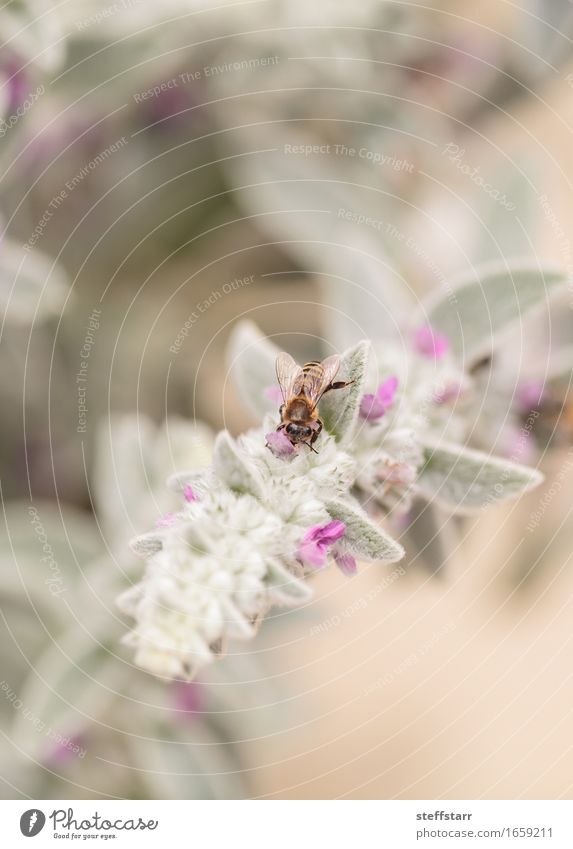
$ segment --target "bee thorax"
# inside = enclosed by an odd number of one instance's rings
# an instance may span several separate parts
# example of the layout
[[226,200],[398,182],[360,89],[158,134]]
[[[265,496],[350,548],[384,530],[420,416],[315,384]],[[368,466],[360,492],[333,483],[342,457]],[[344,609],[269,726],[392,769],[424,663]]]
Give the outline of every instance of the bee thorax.
[[309,406],[305,400],[297,400],[290,401],[285,412],[286,417],[291,421],[300,422],[308,422],[311,413]]

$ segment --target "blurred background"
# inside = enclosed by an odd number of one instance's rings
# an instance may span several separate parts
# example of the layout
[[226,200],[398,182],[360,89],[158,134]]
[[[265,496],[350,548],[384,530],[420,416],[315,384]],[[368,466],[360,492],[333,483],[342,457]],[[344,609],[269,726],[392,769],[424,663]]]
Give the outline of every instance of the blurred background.
[[247,317],[300,360],[319,354],[323,341],[343,345],[340,314],[375,327],[377,315],[354,315],[352,285],[376,281],[398,323],[406,293],[420,299],[480,262],[517,258],[552,261],[571,273],[573,80],[573,6],[570,0],[499,2],[368,0],[230,0],[63,0],[11,0],[0,9],[0,303],[0,480],[2,500],[0,686],[2,793],[5,798],[570,798],[573,690],[568,664],[572,649],[571,416],[559,406],[568,396],[573,338],[570,302],[557,302],[497,354],[498,381],[523,380],[534,363],[556,353],[550,386],[561,414],[527,457],[547,475],[545,485],[518,502],[457,523],[456,534],[396,567],[369,564],[351,581],[331,570],[315,579],[316,600],[301,611],[275,611],[252,644],[240,645],[192,684],[167,684],[136,668],[120,640],[126,628],[114,599],[143,569],[127,544],[170,507],[164,480],[177,469],[208,464],[213,434],[224,425],[235,435],[254,423],[229,377],[226,344],[235,321]]

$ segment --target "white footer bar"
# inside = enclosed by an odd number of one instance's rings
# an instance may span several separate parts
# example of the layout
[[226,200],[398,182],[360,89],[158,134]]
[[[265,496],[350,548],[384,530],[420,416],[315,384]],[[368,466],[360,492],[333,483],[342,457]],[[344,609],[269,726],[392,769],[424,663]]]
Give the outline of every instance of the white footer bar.
[[1,845],[9,847],[76,844],[148,847],[218,849],[260,846],[266,843],[273,849],[367,849],[378,847],[391,849],[489,847],[571,849],[573,845],[573,802],[569,801],[184,801],[22,801],[0,800]]

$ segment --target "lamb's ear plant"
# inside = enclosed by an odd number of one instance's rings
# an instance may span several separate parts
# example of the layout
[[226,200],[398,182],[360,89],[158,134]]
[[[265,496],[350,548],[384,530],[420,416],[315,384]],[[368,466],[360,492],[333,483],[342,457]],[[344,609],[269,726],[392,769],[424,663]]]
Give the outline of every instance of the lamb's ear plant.
[[277,427],[279,420],[274,372],[278,349],[250,323],[238,323],[230,341],[229,364],[255,415],[263,418],[262,424],[236,439],[225,431],[216,438],[212,465],[201,474],[180,472],[169,479],[180,498],[180,509],[161,520],[158,527],[133,541],[133,549],[147,560],[143,578],[120,597],[120,607],[136,621],[126,640],[135,649],[135,662],[157,675],[191,678],[197,670],[224,652],[228,639],[251,639],[271,604],[299,606],[312,596],[306,578],[332,560],[348,577],[357,572],[357,561],[396,562],[404,556],[404,548],[384,526],[385,517],[403,516],[421,499],[441,504],[449,513],[478,511],[492,502],[520,496],[543,479],[538,471],[465,446],[468,424],[454,403],[471,390],[471,377],[465,373],[445,334],[426,323],[406,331],[402,339],[374,345],[363,339],[341,354],[340,378],[351,383],[346,389],[328,393],[320,407],[325,427],[312,452],[306,444],[293,444]]
[[43,252],[37,249],[29,253],[24,246],[12,238],[4,237],[0,245],[0,313],[11,324],[21,327],[27,327],[33,322],[58,315],[68,294],[69,281],[63,269]]
[[[211,434],[206,427],[171,418],[159,426],[142,416],[116,416],[103,423],[98,435],[90,487],[97,518],[68,504],[40,500],[8,501],[3,512],[4,527],[0,539],[0,600],[4,614],[0,637],[7,646],[15,639],[21,651],[7,653],[2,674],[19,702],[4,700],[0,708],[11,732],[0,741],[0,759],[13,766],[22,787],[45,798],[61,797],[72,781],[94,793],[123,798],[161,797],[178,798],[241,798],[248,794],[242,779],[243,762],[234,741],[252,737],[261,731],[260,704],[276,703],[277,695],[259,659],[247,653],[211,667],[199,683],[165,682],[135,667],[119,643],[126,628],[113,603],[129,575],[139,572],[139,559],[126,551],[125,525],[142,528],[178,504],[178,495],[164,487],[165,470],[177,462],[187,469],[202,466],[211,454]],[[120,751],[126,770],[102,770],[101,757],[107,753]],[[149,761],[162,766],[149,771]],[[277,584],[285,581],[277,572]]]
[[[399,333],[392,334],[384,324],[384,340],[373,344],[377,368],[383,375],[392,373],[392,357],[402,369],[405,358],[400,352],[414,338],[426,354],[424,370],[433,369],[438,383],[434,403],[423,379],[416,394],[417,370],[411,371],[407,388],[402,380],[401,393],[417,395],[414,412],[422,413],[425,444],[411,442],[412,459],[420,448],[425,455],[416,486],[420,495],[404,520],[392,509],[390,517],[400,518],[401,539],[418,562],[435,571],[443,566],[456,545],[454,541],[460,523],[449,520],[450,513],[471,513],[495,501],[515,497],[541,479],[528,468],[524,475],[515,465],[535,463],[557,432],[542,426],[545,407],[560,408],[570,385],[573,354],[570,342],[570,311],[563,307],[569,299],[570,284],[567,273],[549,263],[509,260],[479,264],[463,275],[443,282],[418,303],[413,297],[407,312],[393,311]],[[391,297],[382,278],[369,277],[357,285],[336,286],[331,279],[322,281],[327,308],[322,315],[327,343],[356,334],[354,315],[365,316],[363,325],[375,340],[383,337],[376,333],[377,316],[389,312]],[[378,432],[369,431],[369,440],[388,449],[394,438],[389,432],[380,443]],[[388,416],[380,421],[380,431],[388,425]],[[397,488],[387,494],[394,502]],[[428,327],[437,344],[433,346]],[[492,454],[508,459],[491,459]],[[346,314],[352,301],[352,314]]]
[[[252,637],[271,604],[294,606],[308,601],[312,593],[304,578],[333,559],[345,574],[357,571],[356,559],[395,562],[403,557],[403,547],[370,519],[352,493],[357,464],[346,448],[351,430],[355,429],[362,396],[358,390],[331,394],[345,395],[330,409],[330,432],[325,430],[318,441],[319,451],[310,451],[306,445],[293,446],[285,436],[276,432],[277,419],[265,418],[262,425],[236,440],[224,431],[215,440],[212,466],[202,475],[175,475],[171,480],[175,489],[181,493],[181,509],[160,522],[160,527],[133,542],[133,549],[147,558],[144,579],[121,596],[120,607],[135,618],[135,626],[125,640],[136,648],[135,662],[160,675],[190,678],[196,670],[223,652],[228,639]],[[367,361],[367,342],[343,355],[341,371],[360,390],[363,384]],[[266,350],[269,365],[275,356],[269,342]],[[265,392],[266,375],[262,369],[261,398]]]

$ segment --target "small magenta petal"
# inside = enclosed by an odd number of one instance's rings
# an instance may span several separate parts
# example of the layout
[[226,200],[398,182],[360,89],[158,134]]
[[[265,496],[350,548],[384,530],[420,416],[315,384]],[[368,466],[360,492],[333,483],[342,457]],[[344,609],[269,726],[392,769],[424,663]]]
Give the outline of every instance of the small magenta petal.
[[326,563],[327,551],[326,547],[321,546],[317,541],[307,540],[300,543],[297,554],[300,561],[307,565],[317,568],[323,567]]
[[397,512],[393,517],[393,526],[398,530],[405,530],[411,526],[415,521],[416,517],[415,513],[411,510],[407,510],[402,512]]
[[425,357],[437,359],[443,358],[447,353],[449,349],[449,342],[447,337],[434,331],[429,325],[418,328],[414,336],[414,347],[417,352]]
[[196,681],[189,682],[181,681],[175,681],[172,688],[173,707],[177,712],[177,718],[184,721],[194,720],[204,709],[204,686]]
[[333,556],[335,561],[340,570],[347,576],[353,575],[357,573],[357,563],[355,558],[350,554],[346,552],[345,553],[335,550],[333,550]]
[[346,524],[338,520],[334,520],[324,525],[316,525],[311,527],[304,535],[299,545],[297,554],[300,561],[308,565],[318,568],[323,567],[326,563],[329,548],[333,545],[344,535],[346,528]]
[[330,545],[337,541],[345,534],[346,526],[344,522],[338,520],[334,520],[323,526],[316,526],[314,532],[320,540],[328,545]]
[[281,391],[279,387],[273,385],[265,388],[264,393],[265,397],[270,401],[280,406],[283,400]]
[[451,383],[445,386],[441,392],[436,392],[433,398],[434,404],[439,405],[449,403],[458,399],[462,392],[462,387],[460,383]]
[[385,412],[385,407],[374,394],[369,393],[364,395],[362,398],[359,411],[360,417],[368,421],[376,420],[382,417]]
[[392,376],[380,384],[375,394],[367,394],[363,396],[360,407],[360,416],[369,421],[374,421],[382,417],[395,401],[395,397],[398,385],[398,377]]
[[536,380],[529,380],[520,385],[517,391],[517,401],[518,405],[523,412],[529,412],[538,409],[542,402],[545,392],[545,388],[543,382]]
[[156,527],[171,527],[177,522],[177,518],[176,514],[172,513],[168,513],[156,521]]
[[195,492],[193,488],[190,484],[185,484],[183,491],[184,497],[187,502],[191,503],[199,500],[198,496]]
[[505,456],[514,462],[518,462],[526,465],[534,463],[536,454],[534,435],[526,428],[508,427],[500,442],[498,450]]
[[68,762],[72,757],[72,753],[69,748],[61,744],[57,744],[48,754],[46,757],[46,762],[53,766],[60,766]]
[[399,382],[397,376],[392,376],[380,384],[376,393],[378,398],[388,407],[394,403],[395,397]]
[[74,735],[70,737],[63,737],[58,741],[47,755],[45,759],[46,763],[53,767],[62,766],[66,764],[73,758],[79,754],[82,758],[85,754],[85,750],[82,746],[84,739],[82,735]]
[[266,434],[266,442],[274,455],[280,457],[284,457],[292,455],[295,451],[294,447],[284,432],[284,430],[279,431],[274,431]]
[[4,84],[7,88],[7,109],[11,110],[15,109],[23,103],[29,93],[29,82],[23,61],[14,56],[5,62],[0,70],[0,74],[5,77],[6,81]]
[[403,461],[390,461],[386,460],[378,465],[375,472],[375,479],[385,485],[396,485],[409,486],[413,484],[418,476],[415,467]]

